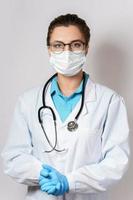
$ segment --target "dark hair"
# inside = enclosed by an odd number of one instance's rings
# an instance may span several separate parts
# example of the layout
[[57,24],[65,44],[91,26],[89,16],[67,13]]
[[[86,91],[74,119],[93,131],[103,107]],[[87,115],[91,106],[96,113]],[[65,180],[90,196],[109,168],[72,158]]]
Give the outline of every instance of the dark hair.
[[66,27],[70,25],[74,25],[79,28],[79,29],[84,36],[85,37],[86,45],[88,45],[90,38],[90,29],[86,23],[85,20],[82,19],[77,16],[79,15],[73,14],[68,14],[64,15],[61,15],[54,19],[50,24],[48,28],[47,39],[47,46],[51,45],[50,44],[50,38],[52,33],[54,29],[55,28],[61,26],[66,26]]

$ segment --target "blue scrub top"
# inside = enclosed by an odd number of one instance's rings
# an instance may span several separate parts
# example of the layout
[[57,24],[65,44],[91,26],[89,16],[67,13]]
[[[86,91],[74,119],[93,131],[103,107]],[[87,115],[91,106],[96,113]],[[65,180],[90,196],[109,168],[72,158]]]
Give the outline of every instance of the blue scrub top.
[[[81,82],[79,86],[75,91],[74,93],[69,96],[67,96],[63,95],[63,94],[60,89],[58,84],[57,77],[58,76],[54,77],[51,84],[50,93],[54,104],[56,109],[59,114],[60,118],[61,118],[62,122],[64,122],[68,116],[72,111],[80,99],[82,95],[83,87],[82,88],[83,84],[83,79]],[[85,85],[87,81],[89,77],[89,76],[86,72],[85,75]]]

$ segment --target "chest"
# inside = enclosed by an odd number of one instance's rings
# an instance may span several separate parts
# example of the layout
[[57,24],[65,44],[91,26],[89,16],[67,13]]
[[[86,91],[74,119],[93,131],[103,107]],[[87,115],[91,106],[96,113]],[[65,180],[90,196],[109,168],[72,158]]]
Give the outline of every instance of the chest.
[[[50,164],[52,160],[55,166],[58,162],[61,163],[65,163],[67,160],[67,163],[73,162],[75,167],[82,164],[86,164],[95,162],[99,160],[101,156],[102,146],[101,140],[102,132],[102,128],[105,120],[105,116],[106,112],[103,108],[94,103],[88,103],[84,109],[82,114],[77,121],[78,125],[78,130],[71,132],[67,130],[67,125],[70,120],[73,120],[76,113],[76,109],[72,114],[65,124],[60,122],[57,115],[57,125],[55,130],[55,128],[52,116],[49,110],[44,111],[42,116],[43,122],[43,126],[45,131],[45,135],[38,121],[37,115],[34,113],[30,118],[31,123],[29,127],[32,137],[33,146],[34,150],[41,161],[45,161]],[[54,151],[49,154],[47,154],[44,152],[51,149],[48,140],[49,140],[53,147],[55,144],[56,138],[57,136],[57,143],[56,148],[59,150],[65,150],[59,153],[59,152]],[[78,109],[80,105],[77,105]]]

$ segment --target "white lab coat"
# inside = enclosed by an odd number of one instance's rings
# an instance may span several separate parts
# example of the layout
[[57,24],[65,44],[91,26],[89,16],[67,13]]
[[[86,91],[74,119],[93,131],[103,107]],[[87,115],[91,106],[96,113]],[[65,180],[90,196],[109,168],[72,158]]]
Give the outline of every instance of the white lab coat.
[[[46,96],[46,104],[53,108],[57,118],[57,124],[58,140],[57,149],[66,149],[60,153],[54,151],[50,153],[46,153],[45,150],[51,150],[38,121],[38,110],[42,105],[42,92],[43,86],[32,89],[19,97],[16,107],[8,140],[2,152],[2,156],[4,160],[4,172],[20,183],[28,185],[28,191],[26,196],[26,200],[102,200],[107,199],[106,195],[108,187],[120,180],[127,168],[129,152],[128,139],[129,129],[125,104],[123,98],[111,89],[100,84],[96,83],[89,79],[86,86],[85,93],[85,100],[83,109],[78,121],[79,128],[74,132],[69,132],[67,129],[67,123],[71,120],[73,120],[79,109],[81,104],[81,99],[76,105],[76,106],[63,124],[60,119],[59,115],[55,108],[50,95],[50,84],[47,89]],[[42,164],[49,164],[65,175],[68,179],[70,192],[62,196],[56,197],[41,191],[38,183],[38,179]],[[51,114],[49,110],[45,109],[43,113],[44,126],[48,136],[54,146],[55,138],[54,127]]]

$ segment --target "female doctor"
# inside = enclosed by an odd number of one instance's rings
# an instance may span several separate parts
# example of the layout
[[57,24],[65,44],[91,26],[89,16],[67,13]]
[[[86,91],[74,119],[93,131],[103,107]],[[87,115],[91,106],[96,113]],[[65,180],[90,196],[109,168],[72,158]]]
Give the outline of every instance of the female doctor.
[[56,18],[51,22],[48,30],[47,41],[48,50],[50,58],[50,65],[58,72],[54,75],[43,85],[26,92],[19,97],[15,110],[8,140],[2,152],[2,156],[4,161],[4,172],[18,182],[28,186],[26,200],[102,200],[106,199],[106,194],[109,187],[121,179],[127,168],[129,151],[128,142],[129,127],[128,126],[127,114],[123,97],[122,97],[113,90],[107,87],[92,81],[87,73],[82,70],[85,63],[89,45],[90,34],[90,30],[85,21],[74,14],[66,14]]

